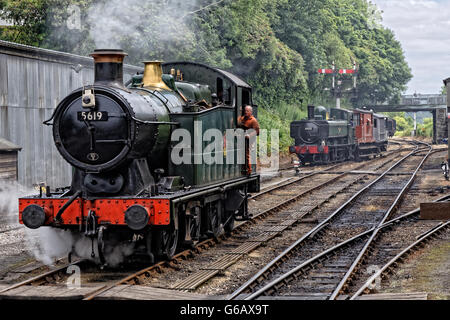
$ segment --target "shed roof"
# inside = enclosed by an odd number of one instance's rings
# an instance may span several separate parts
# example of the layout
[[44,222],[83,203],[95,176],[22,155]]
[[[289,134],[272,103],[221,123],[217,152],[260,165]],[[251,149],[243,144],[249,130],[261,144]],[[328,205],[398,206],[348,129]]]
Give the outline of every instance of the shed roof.
[[9,141],[5,139],[0,137],[0,151],[20,151],[22,148]]
[[[72,65],[79,64],[81,68],[82,66],[92,68],[94,65],[94,58],[57,51],[11,42],[0,40],[0,53],[25,58],[34,59]],[[134,66],[128,64],[124,64],[124,72],[133,73],[143,70],[143,67]]]

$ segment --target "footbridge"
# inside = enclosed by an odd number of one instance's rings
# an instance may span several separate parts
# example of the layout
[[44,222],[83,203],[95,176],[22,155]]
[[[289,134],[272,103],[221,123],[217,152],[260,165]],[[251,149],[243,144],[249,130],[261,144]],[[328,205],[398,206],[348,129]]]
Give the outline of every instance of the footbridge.
[[414,136],[417,128],[416,113],[422,111],[427,111],[431,113],[433,117],[433,143],[441,143],[443,139],[448,136],[447,127],[447,116],[448,112],[447,107],[447,95],[441,94],[413,94],[409,95],[402,95],[401,99],[399,104],[378,104],[365,106],[363,109],[372,110],[377,113],[382,112],[406,112],[413,113],[414,123],[414,130],[412,133]]

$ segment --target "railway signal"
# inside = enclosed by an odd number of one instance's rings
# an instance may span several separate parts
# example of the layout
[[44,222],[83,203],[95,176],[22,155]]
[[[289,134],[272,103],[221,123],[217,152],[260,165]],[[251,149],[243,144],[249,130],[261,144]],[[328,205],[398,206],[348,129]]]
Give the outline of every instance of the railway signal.
[[[342,74],[356,74],[357,72],[357,70],[351,69],[339,69],[337,72],[337,73]],[[332,69],[318,69],[318,73],[327,74],[333,74],[336,72]]]
[[319,68],[318,73],[329,74],[333,74],[334,72],[334,70],[332,69],[320,69]]
[[354,69],[339,69],[339,74],[355,74],[357,71]]
[[[330,74],[333,76],[332,81],[332,86],[331,91],[332,95],[336,98],[336,108],[340,108],[340,100],[343,94],[352,94],[351,99],[356,99],[357,91],[356,87],[356,83],[358,72],[356,67],[356,63],[354,61],[353,69],[336,69],[333,61],[331,69],[318,69],[318,74]],[[336,77],[339,73],[339,75],[344,75],[348,74],[352,75],[353,82],[353,86],[351,89],[343,90],[342,88],[342,84],[344,80],[341,79],[337,80]]]

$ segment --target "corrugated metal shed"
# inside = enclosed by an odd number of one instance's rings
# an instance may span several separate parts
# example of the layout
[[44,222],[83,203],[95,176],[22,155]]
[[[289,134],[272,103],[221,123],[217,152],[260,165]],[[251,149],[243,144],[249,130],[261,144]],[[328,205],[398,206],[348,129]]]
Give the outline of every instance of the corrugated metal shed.
[[7,140],[0,137],[0,151],[4,152],[19,151],[22,149],[22,148]]
[[17,180],[18,176],[18,153],[21,149],[20,147],[7,140],[0,137],[0,180]]
[[[69,165],[65,162],[56,149],[53,143],[52,128],[42,124],[45,120],[49,119],[58,103],[67,95],[75,89],[93,82],[93,59],[86,57],[32,47],[4,41],[0,41],[0,135],[18,145],[22,146],[22,150],[19,154],[19,183],[28,186],[43,182],[48,185],[56,187],[69,185],[71,180],[71,170]],[[124,81],[130,79],[132,74],[143,69],[127,65],[124,68]]]

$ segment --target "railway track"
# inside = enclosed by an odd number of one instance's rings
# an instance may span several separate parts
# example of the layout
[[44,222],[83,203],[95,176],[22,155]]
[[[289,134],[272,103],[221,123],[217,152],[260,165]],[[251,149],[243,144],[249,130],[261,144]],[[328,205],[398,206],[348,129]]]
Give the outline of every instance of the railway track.
[[[353,256],[348,252],[355,252],[355,249],[361,249],[366,241],[370,238],[371,233],[378,230],[386,233],[386,237],[393,234],[388,230],[394,228],[398,230],[410,224],[417,223],[418,219],[419,209],[417,209],[369,230],[358,234],[351,238],[339,243],[332,247],[327,249],[304,261],[278,277],[273,279],[258,290],[248,295],[243,295],[245,300],[252,300],[260,297],[267,299],[271,295],[278,294],[278,300],[283,293],[287,297],[299,299],[330,299],[330,288],[335,288],[338,284],[336,279],[344,273],[354,255]],[[442,232],[449,226],[449,222],[445,223],[430,222],[431,228],[421,227],[427,230],[415,237],[418,239],[411,244],[405,244],[405,248],[395,250],[392,245],[382,249],[389,254],[393,251],[400,252],[373,275],[367,279],[361,287],[356,287],[358,290],[350,298],[355,299],[364,292],[367,293],[374,288],[373,285],[374,281],[381,276],[393,272],[393,267],[398,266],[398,261],[414,248]],[[450,196],[446,196],[435,201],[449,200]],[[236,298],[232,294],[231,299]],[[344,295],[344,299],[350,297]],[[419,231],[415,229],[415,234]]]
[[[194,249],[183,251],[176,255],[172,261],[162,261],[150,267],[142,269],[117,281],[113,281],[99,289],[97,289],[84,299],[91,300],[98,296],[102,293],[112,288],[121,284],[139,283],[144,279],[150,278],[152,274],[160,274],[164,268],[172,268],[177,269],[177,262],[188,258],[193,255],[216,245],[217,241],[213,239],[209,239],[198,244]],[[70,265],[66,265],[53,271],[49,272],[44,275],[26,281],[9,288],[3,289],[0,294],[21,286],[39,283],[49,283],[57,281],[64,277],[64,270]],[[333,177],[296,195],[303,196],[328,185],[333,181],[338,181],[340,178]],[[260,213],[255,216],[254,220],[262,219],[286,205],[286,203],[271,208]],[[238,226],[234,234],[238,233],[255,222],[249,221]],[[360,179],[344,181],[343,189],[350,187]],[[287,187],[283,184],[264,193],[269,194],[276,190]],[[341,178],[349,174],[349,171],[337,176]],[[75,263],[80,264],[86,263],[85,261],[79,261]],[[329,170],[338,166],[338,165],[323,170]],[[307,177],[301,177],[297,182],[302,180]],[[296,183],[289,183],[290,186]],[[285,222],[287,227],[289,222]],[[261,194],[255,198],[261,197]],[[274,236],[274,233],[268,233]],[[380,167],[386,164],[382,164]],[[334,195],[332,193],[330,197]]]
[[[312,177],[320,174],[324,174],[334,172],[331,170],[338,169],[340,167],[344,167],[352,164],[352,162],[340,162],[335,164],[330,167],[322,168],[322,166],[318,166],[319,170],[309,171],[304,171],[305,169],[310,168],[318,168],[313,166],[303,167],[304,170],[296,174],[301,176],[297,177],[289,177],[278,182],[265,188],[260,192],[251,196],[250,199],[255,199],[274,190],[298,183],[300,181],[305,180]],[[382,157],[388,157],[397,153],[402,150],[405,151],[410,148],[405,148],[404,143],[394,142],[399,145],[399,148],[382,154]],[[279,169],[281,171],[290,170],[294,170],[294,166],[288,166]],[[373,159],[369,161],[373,161],[377,159]],[[354,166],[358,163],[353,163]],[[359,167],[364,167],[364,164],[361,166]],[[357,171],[357,168],[353,169]],[[349,171],[348,169],[344,171]],[[341,173],[343,173],[341,169]]]
[[[90,300],[111,289],[122,284],[137,284],[144,281],[153,275],[161,273],[166,268],[177,268],[177,261],[181,261],[210,248],[216,246],[217,241],[213,239],[209,239],[196,245],[194,249],[185,250],[179,253],[170,261],[162,261],[156,264],[138,271],[100,288],[84,299]],[[70,265],[78,265],[83,269],[86,274],[89,262],[81,260],[71,264],[67,264],[44,274],[22,282],[0,291],[0,294],[27,285],[35,285],[63,283],[67,277],[66,270]],[[275,212],[284,205],[295,200],[289,198],[288,201],[258,214],[253,219],[253,221],[249,221],[242,223],[235,229],[234,234],[239,233],[252,224],[256,220],[260,220]],[[303,191],[294,198],[298,198],[301,194],[306,194],[325,186],[331,181],[328,178],[325,182]],[[277,190],[286,186],[278,186]],[[340,177],[346,176],[341,174]],[[388,162],[389,160],[384,161]]]
[[[262,224],[252,228],[247,228],[245,238],[240,238],[239,241],[232,251],[230,243],[228,246],[231,250],[225,253],[216,260],[207,266],[200,267],[200,271],[190,276],[171,287],[172,289],[183,290],[194,290],[202,284],[217,275],[220,275],[223,271],[242,257],[266,242],[275,237],[287,229],[296,224],[313,211],[332,198],[364,179],[367,175],[361,174],[356,177],[349,176],[351,170],[329,177],[320,177],[323,179],[311,187],[300,186],[296,185],[296,188],[287,190],[283,187],[282,191],[276,190],[268,196],[267,193],[262,201],[264,210],[256,215],[254,221],[257,219],[264,220]],[[289,210],[292,212],[286,212],[286,208],[296,203],[301,198],[301,208],[296,208]],[[388,159],[374,169],[376,169],[385,165],[393,160]],[[277,205],[266,207],[265,203],[277,203]],[[321,195],[318,197],[312,194],[320,190]],[[275,217],[269,221],[267,217],[273,215],[277,213]],[[280,197],[287,199],[281,202]],[[360,168],[366,164],[356,167]]]
[[22,228],[22,226],[20,227],[15,227],[3,230],[0,230],[0,234],[3,233],[5,233],[17,230]]
[[420,235],[416,236],[416,241],[402,248],[397,250],[398,253],[387,262],[379,268],[379,270],[362,284],[356,291],[351,295],[350,300],[354,300],[364,293],[368,294],[375,289],[374,283],[378,279],[384,279],[388,277],[388,275],[394,273],[394,269],[399,266],[399,265],[408,255],[413,253],[416,250],[423,246],[428,242],[438,237],[442,233],[446,231],[448,232],[448,228],[450,225],[450,221],[445,222],[441,222],[434,225],[429,229]]
[[[407,155],[381,174],[378,178],[362,189],[338,209],[294,243],[281,254],[268,264],[259,272],[233,293],[231,294],[230,299],[234,299],[245,292],[255,292],[246,298],[253,299],[276,288],[277,291],[286,284],[286,275],[290,275],[293,265],[302,265],[302,261],[308,261],[314,257],[326,255],[329,247],[333,247],[338,242],[344,243],[349,242],[353,243],[357,239],[361,238],[355,234],[366,233],[372,230],[368,240],[359,244],[362,247],[351,250],[358,255],[348,255],[344,256],[345,261],[340,261],[338,266],[347,270],[341,281],[328,293],[329,297],[334,299],[349,280],[378,232],[378,228],[387,220],[414,179],[419,169],[431,152],[431,146],[416,168],[416,169],[400,190],[391,187],[400,184],[399,179],[393,179],[387,175],[403,164],[413,156],[421,152],[418,148]],[[367,203],[372,197],[376,199],[377,206],[384,206],[385,208],[382,213],[376,211],[369,215],[364,215],[357,209]],[[388,201],[394,193],[386,192],[386,180],[390,180],[391,190],[397,194],[394,202]],[[314,288],[319,284],[312,280],[309,287]],[[335,272],[339,274],[343,271],[338,268]],[[401,179],[405,176],[394,176]],[[327,276],[326,272],[321,276]],[[329,287],[334,287],[331,283]],[[336,279],[335,275],[331,278]],[[304,288],[305,292],[309,290]]]
[[[393,156],[392,160],[401,153],[401,151],[405,152],[413,149],[406,148],[387,153],[383,158],[377,158],[363,163],[353,162],[341,163],[321,170],[305,173],[298,177],[291,177],[273,186],[264,189],[259,193],[255,194],[250,197],[251,200],[257,200],[263,196],[264,196],[263,201],[270,204],[279,202],[279,198],[277,194],[277,190],[283,190],[286,197],[286,192],[288,189],[293,196],[296,190],[309,188],[315,185],[325,182],[333,182],[329,177],[334,177],[338,176],[341,177],[352,174],[358,175],[367,173],[376,175],[376,171],[383,167],[390,162],[383,159],[389,159]],[[365,167],[369,168],[359,173],[358,170]],[[382,163],[382,166],[377,165],[378,161]],[[277,195],[271,198],[271,194]]]

